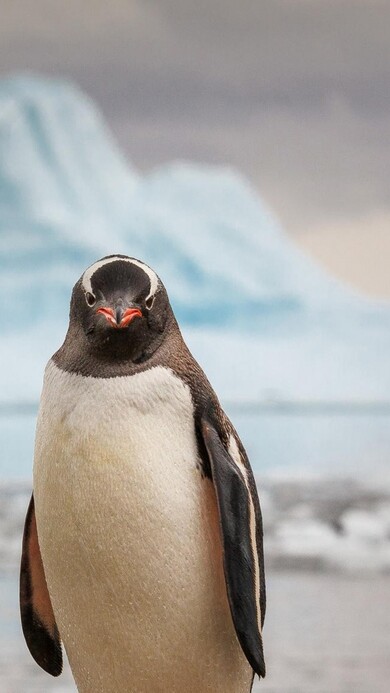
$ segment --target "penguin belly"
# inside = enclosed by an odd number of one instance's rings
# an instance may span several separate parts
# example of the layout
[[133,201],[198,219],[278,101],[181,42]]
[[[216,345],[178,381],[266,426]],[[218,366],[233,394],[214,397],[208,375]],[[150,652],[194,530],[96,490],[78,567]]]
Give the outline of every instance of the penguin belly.
[[129,377],[101,379],[64,372],[50,361],[46,371],[37,430],[34,470],[34,493],[39,542],[48,586],[59,631],[80,693],[204,693],[246,693],[251,689],[252,671],[238,643],[229,609],[224,578],[216,501],[212,482],[201,474],[194,429],[193,406],[189,389],[171,370],[159,366]]

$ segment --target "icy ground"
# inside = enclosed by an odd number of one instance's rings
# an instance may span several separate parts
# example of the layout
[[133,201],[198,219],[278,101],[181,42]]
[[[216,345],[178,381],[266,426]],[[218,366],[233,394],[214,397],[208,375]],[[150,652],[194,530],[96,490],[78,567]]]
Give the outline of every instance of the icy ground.
[[[344,576],[286,572],[268,574],[268,609],[264,633],[267,673],[266,679],[255,683],[253,693],[387,693],[390,676],[390,660],[388,656],[388,640],[390,629],[390,611],[386,606],[390,600],[390,582],[388,577],[355,578]],[[60,678],[55,679],[44,673],[33,661],[25,645],[18,621],[17,588],[16,575],[0,577],[0,690],[5,693],[77,693],[67,664]]]
[[[390,492],[371,485],[365,487],[349,480],[329,480],[300,482],[294,480],[262,481],[260,491],[264,517],[267,578],[267,612],[264,636],[267,667],[267,679],[254,685],[254,693],[387,693],[390,674],[388,643],[390,628],[390,532]],[[27,651],[20,628],[18,608],[18,570],[22,525],[30,493],[29,485],[20,483],[1,487],[0,492],[0,644],[0,690],[4,693],[74,693],[76,689],[67,664],[61,677],[55,680],[40,670]]]
[[[386,606],[390,600],[390,487],[367,479],[359,482],[343,478],[302,479],[292,478],[263,478],[258,481],[264,521],[268,600],[266,623],[264,634],[268,672],[266,680],[255,684],[254,693],[387,693],[390,670],[388,643],[390,628],[390,611]],[[59,679],[53,679],[40,670],[27,651],[20,628],[18,608],[18,570],[23,522],[31,491],[30,483],[21,482],[3,483],[0,489],[0,691],[5,693],[76,693],[68,666]]]

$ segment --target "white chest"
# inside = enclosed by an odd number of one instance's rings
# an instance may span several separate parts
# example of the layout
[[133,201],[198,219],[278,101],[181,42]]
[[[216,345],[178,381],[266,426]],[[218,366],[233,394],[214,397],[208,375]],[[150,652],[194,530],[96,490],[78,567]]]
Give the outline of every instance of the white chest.
[[[244,674],[246,683],[250,674],[233,631],[224,582],[216,505],[212,484],[199,473],[190,389],[168,369],[158,367],[127,378],[97,379],[65,373],[50,362],[47,368],[37,431],[34,471],[34,491],[39,539],[47,580],[59,629],[80,691],[125,692],[131,675],[133,691],[165,690],[229,691],[225,676],[229,676],[236,692]],[[182,672],[177,672],[177,656],[182,658]]]
[[[96,553],[109,549],[116,567],[126,566],[130,548],[138,561],[152,562],[151,543],[158,545],[166,533],[175,535],[190,508],[199,504],[201,478],[196,466],[197,456],[191,400],[188,388],[167,369],[157,368],[128,378],[96,379],[63,372],[50,363],[46,373],[36,440],[34,475],[34,491],[43,552],[49,545],[53,551],[62,536],[62,544],[69,549],[69,561],[72,554],[85,551],[89,556],[94,552],[94,574],[98,567]],[[81,562],[81,571],[86,565]]]

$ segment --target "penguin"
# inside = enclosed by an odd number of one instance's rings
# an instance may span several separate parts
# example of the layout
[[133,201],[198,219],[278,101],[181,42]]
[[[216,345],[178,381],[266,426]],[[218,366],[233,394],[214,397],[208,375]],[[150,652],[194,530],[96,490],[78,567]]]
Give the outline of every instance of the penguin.
[[25,521],[20,576],[20,606],[22,627],[27,645],[36,662],[53,677],[61,674],[63,642],[79,693],[249,693],[255,676],[265,677],[262,631],[265,613],[265,589],[261,509],[251,468],[242,443],[206,377],[185,344],[162,281],[145,262],[123,255],[110,255],[90,265],[74,286],[71,301],[69,327],[63,344],[47,363],[37,423],[32,496]]

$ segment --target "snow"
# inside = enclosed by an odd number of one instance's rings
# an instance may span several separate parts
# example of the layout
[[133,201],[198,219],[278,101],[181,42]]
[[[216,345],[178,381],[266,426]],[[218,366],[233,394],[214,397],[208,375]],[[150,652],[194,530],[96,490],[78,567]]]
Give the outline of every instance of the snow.
[[[390,569],[390,485],[373,488],[367,479],[358,483],[346,478],[331,480],[323,478],[316,481],[266,481],[266,502],[264,508],[267,563],[270,567],[299,570],[327,570],[340,572],[366,574],[388,573]],[[261,499],[263,482],[259,487]]]
[[352,538],[360,539],[373,545],[378,545],[384,540],[389,539],[390,537],[388,524],[380,512],[361,509],[349,509],[341,518],[341,525],[345,534]]

